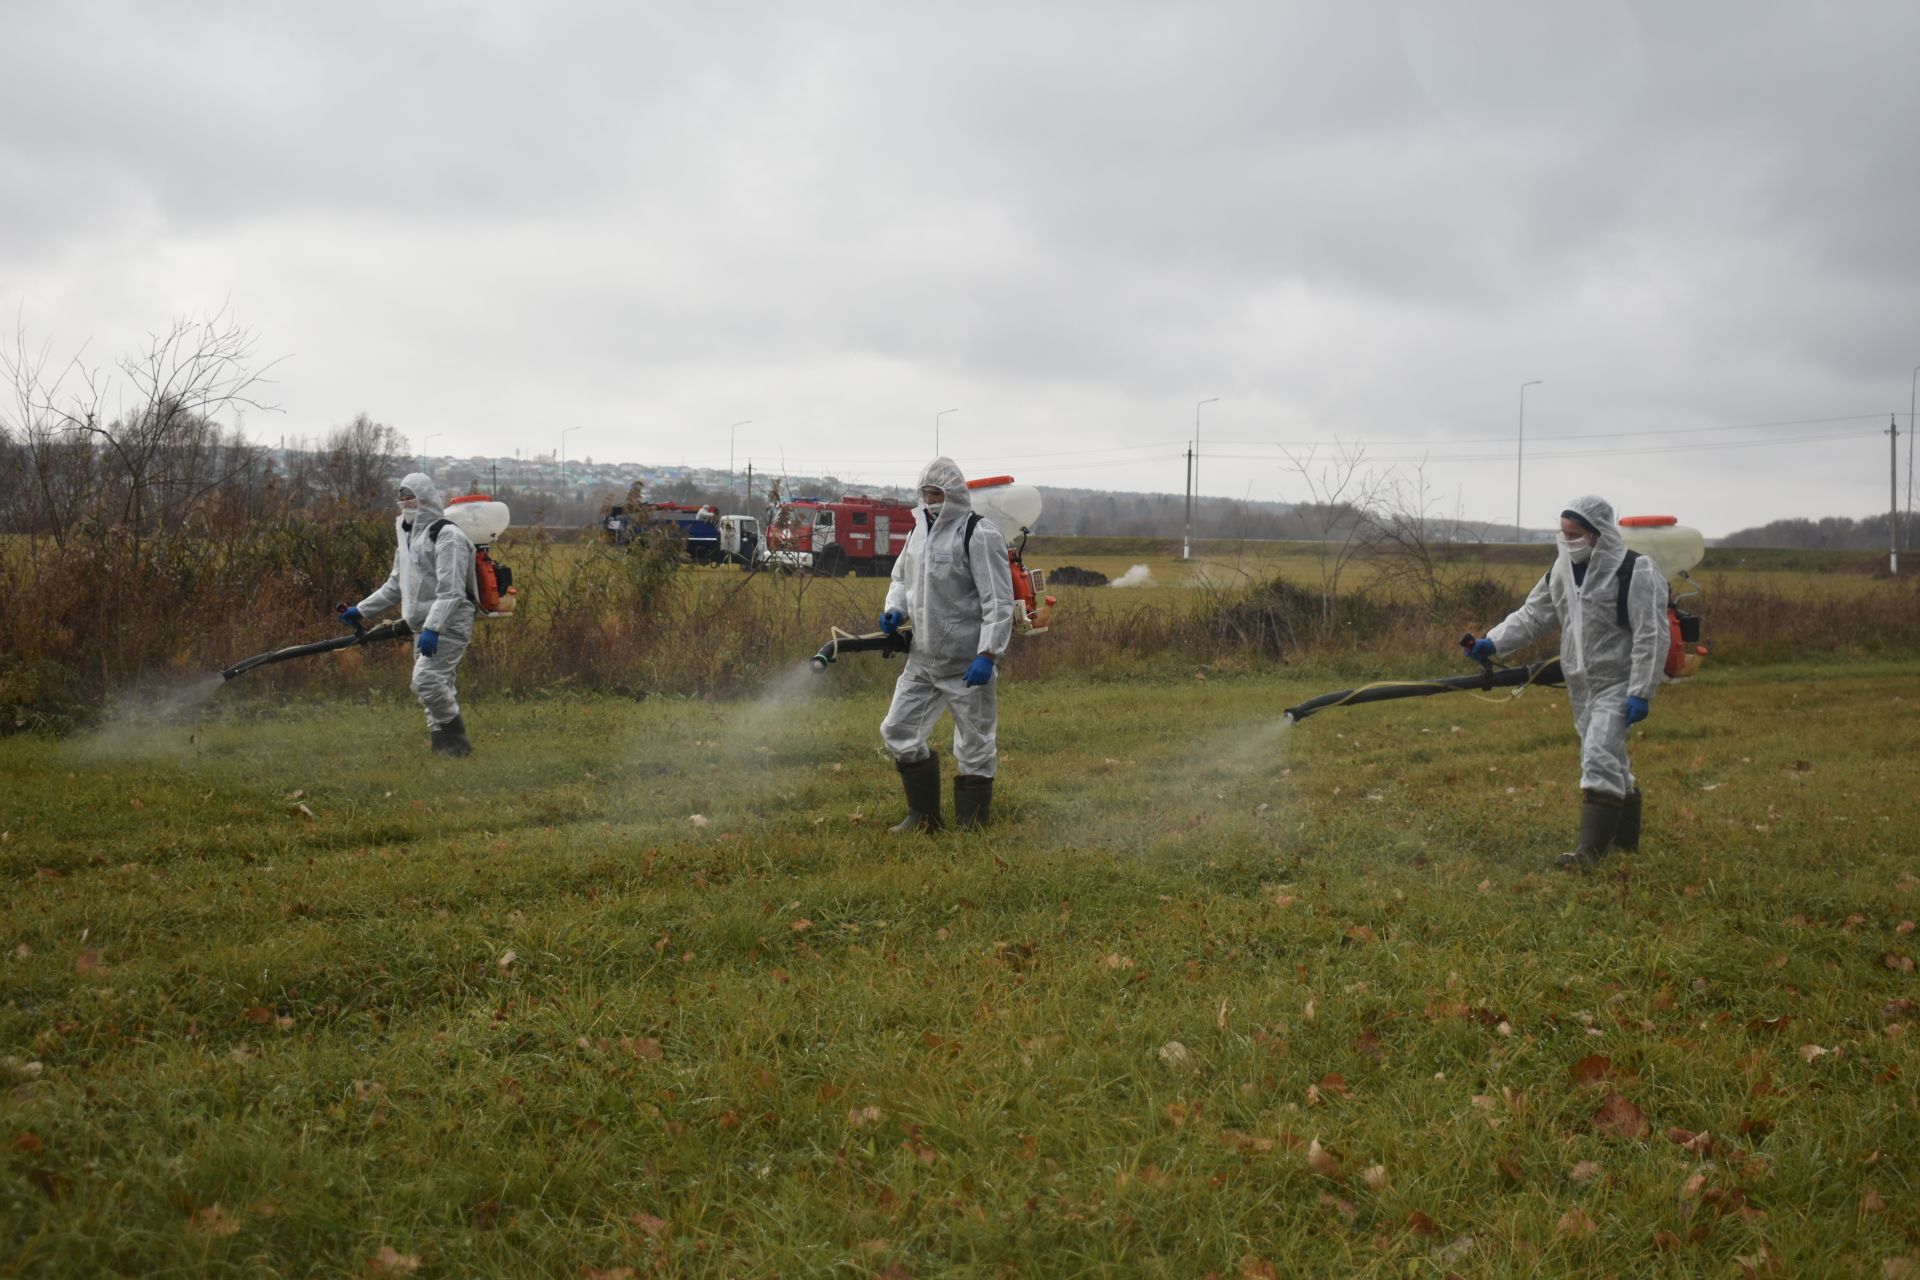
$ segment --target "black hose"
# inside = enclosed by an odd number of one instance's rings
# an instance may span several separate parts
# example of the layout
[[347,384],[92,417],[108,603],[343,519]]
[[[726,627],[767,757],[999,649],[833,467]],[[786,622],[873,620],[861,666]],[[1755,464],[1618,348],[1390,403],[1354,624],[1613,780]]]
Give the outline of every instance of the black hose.
[[1351,705],[1459,691],[1563,684],[1565,680],[1558,656],[1537,663],[1476,674],[1411,681],[1388,681],[1321,695],[1289,708],[1284,712],[1290,721],[1296,722],[1330,706]]
[[838,654],[860,652],[879,652],[888,657],[909,652],[911,647],[911,628],[902,628],[894,633],[877,632],[854,636],[837,632],[809,661],[815,673],[823,672],[835,661]]
[[266,652],[243,660],[221,671],[222,678],[229,680],[254,668],[314,654],[333,651],[385,640],[404,639],[412,635],[411,628],[404,621],[396,619],[368,629],[358,629],[352,634]]

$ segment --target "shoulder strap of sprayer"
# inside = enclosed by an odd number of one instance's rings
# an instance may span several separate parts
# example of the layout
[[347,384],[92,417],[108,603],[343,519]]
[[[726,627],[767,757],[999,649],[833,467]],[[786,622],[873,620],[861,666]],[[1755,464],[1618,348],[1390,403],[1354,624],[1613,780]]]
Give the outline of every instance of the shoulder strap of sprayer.
[[[440,518],[431,523],[426,531],[430,542],[436,546],[438,538],[443,529],[453,522],[446,518]],[[477,608],[479,607],[479,602],[471,589],[465,593],[465,598]]]
[[1629,549],[1625,553],[1616,575],[1617,588],[1616,597],[1616,615],[1618,623],[1622,628],[1630,631],[1629,604],[1630,586],[1636,563],[1640,558],[1640,553]]
[[[1624,629],[1631,630],[1629,603],[1631,579],[1636,561],[1641,558],[1639,553],[1630,549],[1625,553],[1616,573],[1617,592],[1616,597],[1616,615],[1619,625]],[[1543,575],[1542,583],[1546,583],[1551,574],[1550,569],[1548,575]]]
[[963,531],[963,554],[970,556],[971,541],[975,530],[982,517],[978,512],[969,512]]

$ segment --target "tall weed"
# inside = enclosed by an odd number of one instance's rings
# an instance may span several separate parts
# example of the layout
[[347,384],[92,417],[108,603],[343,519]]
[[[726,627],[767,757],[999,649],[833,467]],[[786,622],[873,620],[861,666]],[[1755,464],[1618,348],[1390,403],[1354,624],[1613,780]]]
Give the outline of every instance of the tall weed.
[[[331,604],[355,598],[389,571],[393,533],[387,520],[341,512],[229,524],[223,534],[183,532],[136,545],[105,530],[64,541],[15,539],[0,558],[0,728],[65,727],[97,717],[114,695],[162,681],[209,674],[253,652],[332,634]],[[495,550],[514,567],[520,603],[513,619],[480,624],[465,674],[475,687],[497,693],[535,694],[563,688],[645,696],[727,697],[745,695],[812,654],[836,625],[860,630],[880,605],[880,582],[687,569],[671,540],[643,541],[626,548],[561,543],[540,532]],[[1014,644],[1005,665],[1010,676],[1127,679],[1150,669],[1241,670],[1301,661],[1337,669],[1423,672],[1455,659],[1453,643],[1465,627],[1483,631],[1518,603],[1522,591],[1485,573],[1462,572],[1421,593],[1387,591],[1368,583],[1328,596],[1324,584],[1286,575],[1228,585],[1210,584],[1117,607],[1096,588],[1062,587],[1052,631]],[[1719,664],[1773,662],[1818,653],[1877,655],[1912,651],[1920,641],[1920,593],[1909,580],[1853,580],[1832,594],[1764,577],[1719,587],[1705,603],[1706,642]],[[245,677],[249,693],[340,692],[403,679],[409,651],[392,645],[259,669]],[[876,659],[850,658],[835,684],[880,679],[887,669]]]

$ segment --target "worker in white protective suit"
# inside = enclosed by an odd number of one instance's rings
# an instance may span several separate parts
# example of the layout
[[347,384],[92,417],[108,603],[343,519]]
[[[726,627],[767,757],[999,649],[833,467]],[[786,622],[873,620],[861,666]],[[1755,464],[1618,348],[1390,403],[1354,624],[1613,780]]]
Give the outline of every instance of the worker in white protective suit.
[[402,618],[416,635],[416,658],[410,687],[425,709],[433,752],[466,757],[472,750],[456,694],[455,674],[471,638],[477,611],[478,590],[474,544],[466,533],[445,516],[441,492],[429,474],[418,472],[406,475],[399,492],[394,569],[384,584],[340,616],[349,625],[399,605]]
[[1561,663],[1581,745],[1581,819],[1576,847],[1556,860],[1561,868],[1591,870],[1610,849],[1637,850],[1641,830],[1642,796],[1627,755],[1628,728],[1648,715],[1669,642],[1666,579],[1654,560],[1627,551],[1612,505],[1597,496],[1576,498],[1561,514],[1557,560],[1521,606],[1480,640],[1462,640],[1472,658],[1485,659],[1518,651],[1559,629]]
[[923,469],[913,531],[894,566],[880,627],[891,635],[910,625],[911,646],[880,734],[901,775],[909,811],[893,832],[933,831],[942,827],[940,765],[927,737],[944,709],[953,719],[955,823],[961,828],[978,829],[989,823],[997,753],[997,664],[1011,639],[1014,601],[1007,545],[1001,531],[973,510],[965,479],[955,462],[940,456]]

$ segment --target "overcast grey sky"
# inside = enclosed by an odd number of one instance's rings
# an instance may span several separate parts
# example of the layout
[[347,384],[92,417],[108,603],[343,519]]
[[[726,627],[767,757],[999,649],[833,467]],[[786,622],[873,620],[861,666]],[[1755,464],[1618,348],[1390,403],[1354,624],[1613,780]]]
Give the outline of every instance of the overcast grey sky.
[[1199,400],[1204,493],[1298,500],[1310,495],[1276,445],[1359,443],[1381,467],[1418,461],[1442,513],[1511,520],[1522,383],[1527,381],[1524,516],[1544,526],[1573,494],[1598,491],[1627,511],[1672,512],[1714,534],[1777,517],[1884,510],[1889,414],[1905,419],[1920,342],[1920,6],[1905,0],[1663,2],[869,3],[45,3],[0,1],[0,299],[33,339],[102,360],[177,316],[228,306],[278,356],[277,416],[249,415],[254,437],[314,436],[364,410],[433,453],[551,453],[567,426],[569,457],[726,465],[735,421],[738,465],[908,482],[939,441],[971,473],[1008,472],[1039,483],[1179,491]]

